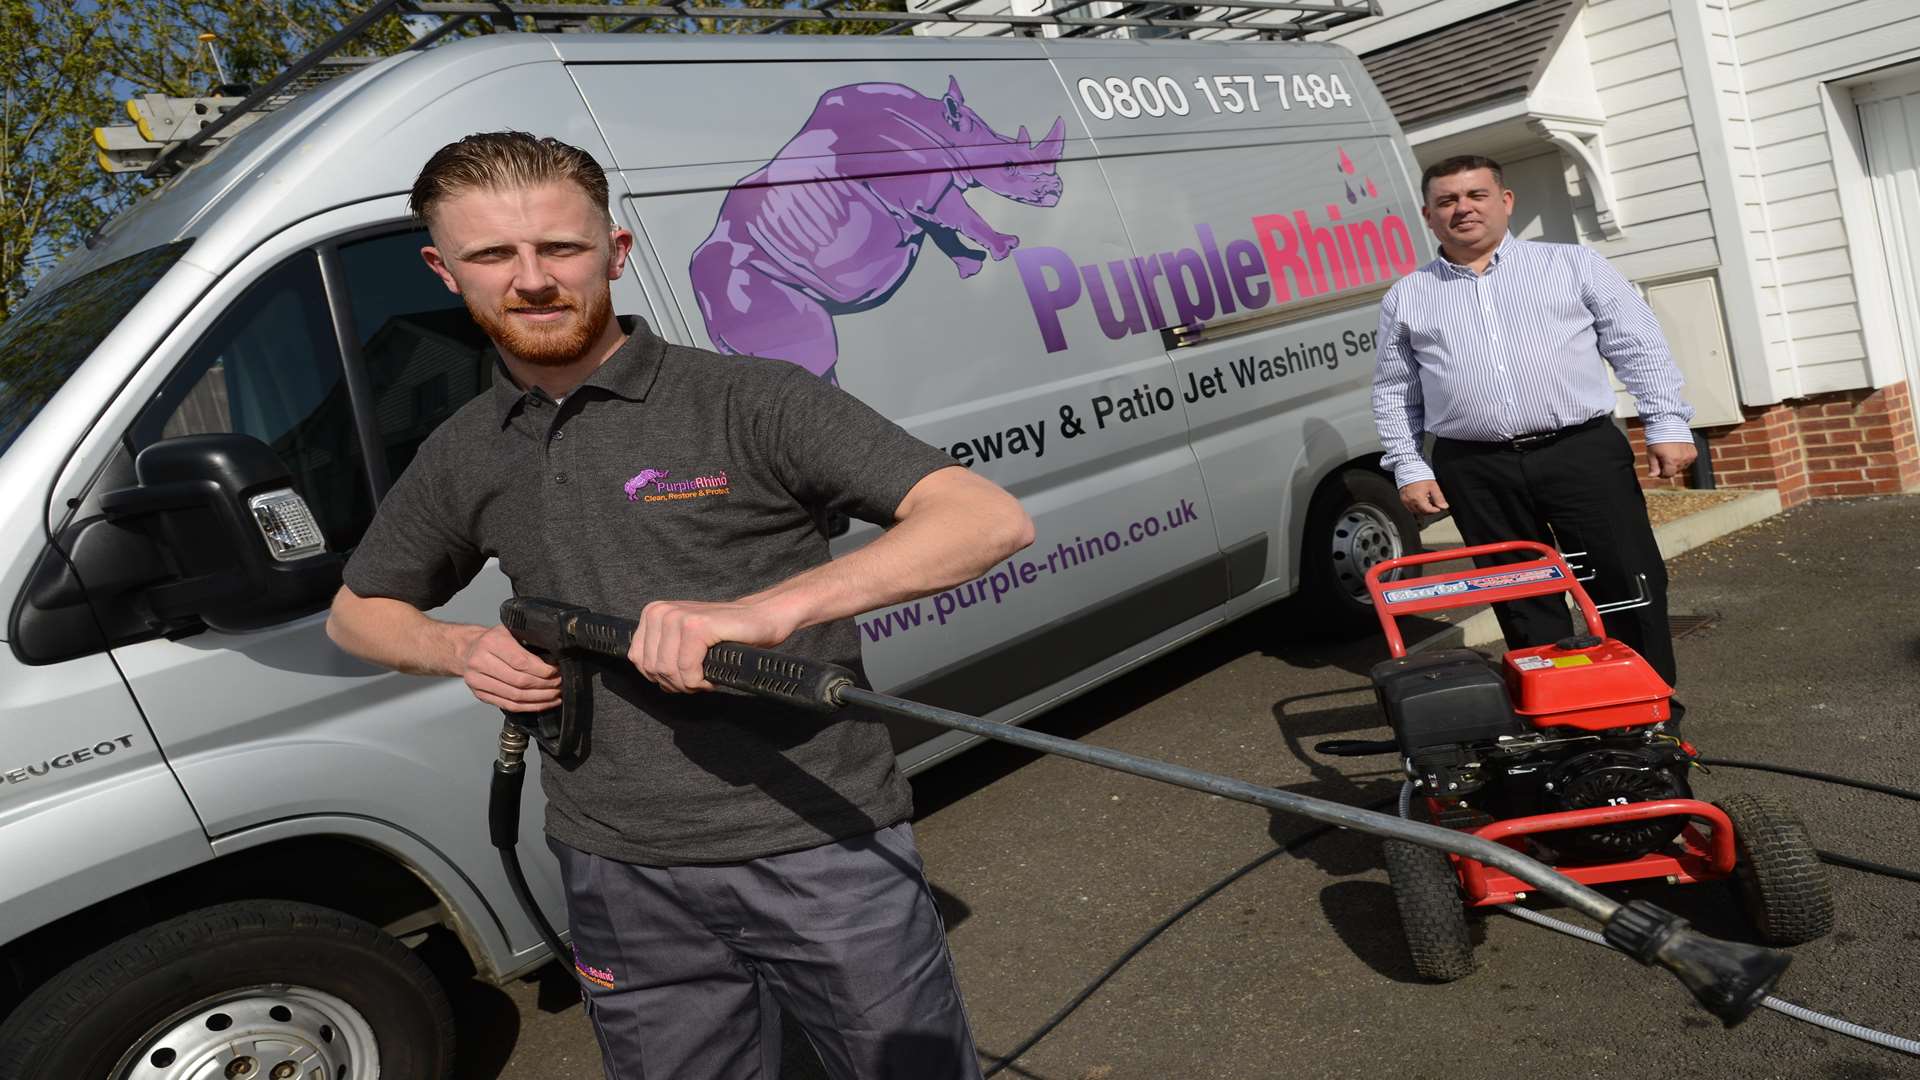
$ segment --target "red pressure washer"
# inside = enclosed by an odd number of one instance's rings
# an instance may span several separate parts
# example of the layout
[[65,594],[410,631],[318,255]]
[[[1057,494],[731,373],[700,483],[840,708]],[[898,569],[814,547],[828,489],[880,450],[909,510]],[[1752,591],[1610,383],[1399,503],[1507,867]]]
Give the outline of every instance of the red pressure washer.
[[[1645,965],[1660,965],[1675,974],[1701,1004],[1730,1027],[1742,1021],[1770,992],[1791,960],[1786,954],[1758,946],[1718,940],[1693,930],[1685,919],[1640,899],[1624,905],[1509,846],[1466,832],[1275,789],[863,690],[845,667],[725,642],[710,649],[703,668],[709,682],[814,711],[830,712],[852,704],[1121,772],[1385,837],[1418,852],[1429,850],[1444,862],[1449,855],[1498,869],[1601,923],[1606,941]],[[581,753],[590,719],[584,659],[594,657],[623,664],[638,623],[549,600],[513,597],[501,606],[501,622],[524,646],[562,667],[563,706],[542,715],[508,714],[495,767],[490,817],[492,834],[517,897],[556,955],[565,955],[561,941],[531,897],[516,856],[518,805],[526,749],[531,738],[550,754]]]
[[[1582,886],[1661,878],[1673,885],[1734,878],[1754,928],[1769,945],[1796,945],[1827,934],[1833,923],[1833,892],[1802,823],[1779,800],[1738,794],[1712,804],[1693,799],[1688,779],[1699,753],[1671,729],[1671,689],[1635,650],[1606,636],[1601,614],[1560,552],[1540,543],[1515,541],[1425,553],[1384,561],[1370,568],[1365,578],[1392,656],[1370,673],[1408,777],[1431,822],[1536,858]],[[1474,969],[1465,909],[1512,903],[1528,896],[1532,879],[1513,874],[1470,853],[1388,839],[1383,852],[1414,965],[1423,978],[1456,980]],[[1587,629],[1550,645],[1510,650],[1497,664],[1471,648],[1439,650],[1409,656],[1398,627],[1399,617],[1466,606],[1570,593]],[[1537,558],[1398,582],[1387,577],[1402,568],[1509,552],[1529,552]],[[1383,745],[1339,739],[1320,748],[1338,754],[1381,752]]]

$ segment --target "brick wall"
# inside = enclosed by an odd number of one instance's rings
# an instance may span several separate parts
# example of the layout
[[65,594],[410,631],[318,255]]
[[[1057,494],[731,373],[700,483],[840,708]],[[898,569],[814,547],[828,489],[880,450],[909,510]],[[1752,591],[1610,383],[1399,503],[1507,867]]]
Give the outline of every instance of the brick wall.
[[[1920,488],[1920,443],[1916,442],[1915,415],[1908,386],[1905,382],[1873,390],[1851,390],[1744,410],[1745,420],[1739,425],[1705,430],[1717,486],[1724,488],[1774,488],[1780,492],[1783,505],[1791,506],[1811,498],[1890,493]],[[1636,454],[1644,460],[1644,434],[1637,419],[1627,421]],[[1684,479],[1657,481],[1641,472],[1642,487],[1685,487]]]

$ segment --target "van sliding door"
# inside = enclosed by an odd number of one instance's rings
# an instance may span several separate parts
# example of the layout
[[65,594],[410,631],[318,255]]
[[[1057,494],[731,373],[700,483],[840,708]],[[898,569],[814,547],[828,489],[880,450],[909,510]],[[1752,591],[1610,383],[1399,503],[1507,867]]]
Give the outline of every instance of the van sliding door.
[[[1037,543],[978,581],[858,620],[874,683],[969,711],[1010,715],[1085,680],[1077,678],[1222,602],[1227,587],[1168,357],[1155,336],[1105,336],[1083,313],[1100,280],[1081,277],[1079,263],[1124,265],[1133,253],[1078,116],[1036,48],[1032,60],[1006,59],[1022,50],[992,47],[993,59],[878,62],[870,41],[851,60],[816,62],[828,44],[808,44],[810,62],[583,64],[571,68],[611,147],[647,240],[694,344],[793,361],[839,384],[925,440],[1018,494],[1038,523]],[[698,107],[660,111],[625,108],[626,102],[697,101]],[[842,543],[858,544],[874,532],[859,524]]]
[[1379,450],[1368,402],[1379,297],[1428,253],[1392,122],[1352,54],[1327,46],[1266,44],[1196,48],[1173,43],[1114,43],[1093,49],[1055,47],[1055,68],[1093,140],[1136,253],[1130,267],[1083,266],[1083,276],[1121,298],[1120,319],[1100,326],[1134,340],[1165,341],[1237,596],[1261,582],[1269,594],[1290,588],[1306,506],[1316,482],[1336,466]]

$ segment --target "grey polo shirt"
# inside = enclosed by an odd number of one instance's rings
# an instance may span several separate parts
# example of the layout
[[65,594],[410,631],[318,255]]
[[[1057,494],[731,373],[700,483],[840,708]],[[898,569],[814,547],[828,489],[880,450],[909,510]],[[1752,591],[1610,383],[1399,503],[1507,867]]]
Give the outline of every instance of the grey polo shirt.
[[[345,582],[357,595],[398,599],[424,610],[442,605],[494,557],[520,595],[545,597],[633,618],[652,600],[731,601],[829,561],[824,522],[834,510],[885,525],[916,482],[952,462],[850,396],[792,364],[668,345],[638,319],[621,319],[631,337],[594,374],[557,404],[538,388],[523,393],[497,365],[492,390],[468,403],[429,437],[387,496],[345,570]],[[883,725],[849,710],[825,717],[730,693],[667,695],[626,665],[605,664],[595,676],[590,747],[583,761],[568,770],[546,760],[541,770],[550,835],[570,846],[610,858],[653,865],[739,861],[813,846],[893,824],[911,815],[911,797]],[[782,649],[860,669],[856,624],[845,619],[800,630]]]

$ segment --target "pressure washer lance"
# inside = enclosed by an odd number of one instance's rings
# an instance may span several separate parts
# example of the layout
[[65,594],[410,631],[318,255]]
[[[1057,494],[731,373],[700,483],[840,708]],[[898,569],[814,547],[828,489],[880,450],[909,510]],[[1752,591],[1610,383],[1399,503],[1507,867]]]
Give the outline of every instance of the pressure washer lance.
[[[733,643],[722,643],[709,649],[702,670],[710,682],[819,713],[853,704],[1128,774],[1300,816],[1323,823],[1455,853],[1500,868],[1600,923],[1606,942],[1645,965],[1659,965],[1673,973],[1705,1008],[1731,1027],[1746,1018],[1773,989],[1791,958],[1778,950],[1715,939],[1692,929],[1685,919],[1641,899],[1624,905],[1509,847],[1464,832],[1257,785],[914,702],[860,688],[850,670],[840,666]],[[638,622],[548,600],[515,597],[502,604],[502,623],[525,645],[547,656],[590,654],[623,661]],[[512,864],[511,840],[503,844],[504,831],[517,823],[518,780],[512,784],[515,807],[492,809],[493,841]],[[532,902],[516,863],[508,870],[518,896],[558,956],[566,955]],[[562,707],[561,734],[577,731],[585,720]],[[502,732],[502,761],[507,757],[507,736]],[[496,763],[496,802],[502,788]]]

